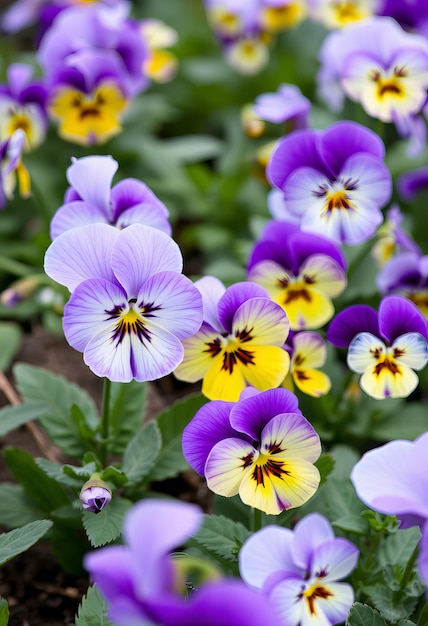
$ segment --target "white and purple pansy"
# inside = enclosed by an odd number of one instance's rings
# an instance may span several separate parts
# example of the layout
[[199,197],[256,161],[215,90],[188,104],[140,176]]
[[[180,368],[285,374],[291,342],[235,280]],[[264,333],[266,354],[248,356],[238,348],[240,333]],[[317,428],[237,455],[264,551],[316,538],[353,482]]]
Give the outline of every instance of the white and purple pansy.
[[181,340],[193,335],[200,327],[202,320],[202,300],[199,291],[188,278],[182,275],[182,256],[178,246],[167,234],[148,226],[134,224],[121,231],[106,224],[97,223],[67,230],[53,241],[45,254],[45,271],[52,278],[70,289],[72,295],[64,310],[63,326],[66,338],[70,345],[83,353],[85,362],[95,374],[120,382],[154,380],[171,373],[181,361],[184,353]]
[[354,305],[346,308],[335,317],[328,328],[327,340],[338,348],[348,348],[347,362],[350,369],[355,372],[361,374],[360,385],[367,394],[377,399],[389,397],[406,397],[417,387],[419,380],[414,370],[421,370],[426,366],[428,359],[428,326],[425,319],[414,303],[404,297],[391,295],[382,299],[378,311],[367,305]]

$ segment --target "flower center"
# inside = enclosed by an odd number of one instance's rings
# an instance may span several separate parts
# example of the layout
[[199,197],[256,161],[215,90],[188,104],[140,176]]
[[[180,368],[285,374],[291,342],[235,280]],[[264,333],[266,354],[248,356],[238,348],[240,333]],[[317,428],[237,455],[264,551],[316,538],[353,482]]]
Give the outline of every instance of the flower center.
[[284,479],[282,478],[290,475],[290,471],[286,469],[287,465],[284,460],[275,459],[274,456],[284,451],[279,444],[275,442],[268,445],[266,452],[262,452],[259,450],[242,458],[243,463],[242,468],[245,469],[252,466],[251,478],[256,482],[257,486],[265,487],[268,480],[274,478]]
[[313,191],[313,195],[319,198],[325,198],[325,202],[321,212],[321,217],[329,218],[337,210],[352,210],[356,208],[351,198],[352,192],[358,188],[358,182],[349,178],[345,180],[339,179],[336,181],[319,185],[317,189]]
[[406,97],[402,79],[407,77],[407,70],[403,67],[394,67],[390,76],[384,75],[378,70],[372,70],[369,76],[370,80],[376,83],[376,96],[379,101],[389,97],[400,98]]
[[333,595],[333,594],[324,587],[316,583],[304,591],[302,595],[305,599],[308,607],[309,612],[311,615],[315,615],[316,611],[315,603],[318,598],[323,599],[327,599]]
[[206,343],[207,349],[203,351],[208,353],[214,358],[221,354],[223,361],[221,369],[231,375],[236,367],[239,363],[245,366],[250,364],[254,366],[254,355],[253,351],[247,350],[241,346],[254,338],[251,334],[252,330],[245,327],[242,331],[235,331],[234,335],[227,335],[222,337],[218,337],[212,341]]
[[153,303],[146,305],[141,304],[137,305],[135,299],[130,299],[127,305],[117,305],[110,310],[104,310],[110,316],[106,319],[115,319],[117,320],[110,339],[118,345],[123,342],[125,336],[134,336],[142,343],[151,341],[151,334],[147,326],[147,321],[144,317],[153,317],[152,312],[160,309],[159,305],[154,307]]

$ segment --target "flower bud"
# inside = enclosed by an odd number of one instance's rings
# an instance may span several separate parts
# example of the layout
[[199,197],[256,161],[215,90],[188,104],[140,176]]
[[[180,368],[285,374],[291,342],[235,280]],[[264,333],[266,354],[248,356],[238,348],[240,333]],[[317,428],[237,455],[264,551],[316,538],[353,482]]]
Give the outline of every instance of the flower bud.
[[101,479],[99,474],[94,474],[83,486],[80,493],[80,498],[83,508],[88,511],[95,513],[98,513],[111,501],[112,493],[107,484]]

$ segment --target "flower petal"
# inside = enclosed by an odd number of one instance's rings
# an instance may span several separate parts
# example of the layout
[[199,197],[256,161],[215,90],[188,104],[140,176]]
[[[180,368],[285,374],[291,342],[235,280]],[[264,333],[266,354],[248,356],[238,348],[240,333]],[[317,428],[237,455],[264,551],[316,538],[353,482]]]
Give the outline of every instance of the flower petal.
[[67,179],[70,184],[77,192],[81,199],[100,208],[107,215],[109,216],[111,183],[118,168],[118,163],[110,156],[89,156],[76,159],[72,159],[72,165],[67,168]]
[[50,233],[52,240],[64,232],[69,229],[94,223],[109,223],[108,217],[104,210],[92,204],[82,201],[74,201],[63,205],[57,210],[51,221],[50,228]]
[[[321,453],[321,447],[320,438],[311,425],[300,413],[284,413],[275,416],[270,420],[264,428],[261,434],[261,438],[260,451],[265,454],[271,454],[279,457],[304,459],[312,463],[318,459]],[[274,452],[271,451],[274,446]]]
[[236,432],[230,423],[229,418],[230,411],[235,404],[221,401],[213,401],[207,403],[199,409],[193,418],[183,430],[182,441],[182,448],[184,457],[192,468],[197,472],[202,475],[204,474],[204,469],[207,458],[211,450],[215,444],[224,439],[235,437]]
[[312,555],[315,549],[319,546],[334,539],[334,533],[331,525],[325,517],[318,513],[312,513],[307,515],[297,523],[294,529],[294,540],[292,546],[292,553],[294,562],[306,572],[312,572],[311,565]]
[[376,362],[386,351],[386,346],[379,338],[369,333],[363,332],[356,335],[352,340],[349,346],[347,358],[348,367],[353,371],[359,373],[364,373],[368,367],[374,366]]
[[311,565],[311,573],[313,577],[317,578],[321,577],[323,583],[329,581],[337,581],[349,575],[356,566],[359,555],[359,550],[355,545],[346,539],[338,538],[334,538],[319,545],[313,550]]
[[315,369],[307,368],[304,369],[300,368],[293,368],[292,373],[294,384],[304,393],[313,397],[319,397],[325,395],[330,391],[331,385],[331,381],[328,375]]
[[233,317],[232,333],[238,338],[245,329],[248,334],[250,339],[244,338],[247,345],[252,347],[256,345],[282,346],[288,337],[289,329],[289,323],[287,317],[281,307],[266,297],[253,297],[240,305]]
[[256,451],[252,445],[242,439],[234,438],[229,438],[218,442],[211,450],[207,459],[204,471],[208,487],[215,493],[228,497],[234,496],[238,493],[242,481],[245,476],[250,470],[247,466],[246,461],[247,457],[253,457]]
[[300,269],[299,275],[312,285],[315,285],[318,290],[331,297],[337,297],[345,288],[347,283],[346,274],[342,268],[337,264],[335,260],[328,256],[321,254],[315,254],[306,259]]
[[406,298],[399,296],[392,295],[384,297],[379,306],[379,329],[382,335],[388,341],[392,343],[396,337],[412,332],[419,333],[428,340],[428,323],[414,303]]
[[119,232],[111,260],[111,265],[115,275],[128,294],[128,298],[136,298],[141,285],[150,277],[159,272],[168,271],[180,273],[182,269],[182,256],[178,245],[167,235],[159,230],[140,224],[134,224]]
[[228,288],[218,302],[218,317],[221,324],[224,329],[230,332],[235,314],[239,307],[248,300],[254,298],[268,298],[268,294],[264,288],[254,283],[243,281],[232,285]]
[[143,224],[159,230],[170,236],[172,231],[170,222],[165,214],[159,210],[158,206],[150,204],[140,204],[128,209],[120,214],[115,225],[117,228],[122,229],[136,223]]
[[116,282],[111,266],[111,259],[114,246],[119,234],[116,229],[106,224],[92,224],[81,227],[70,229],[55,239],[46,251],[44,267],[47,274],[57,282],[65,286],[72,292],[78,284],[89,278],[103,278],[111,282]]
[[347,348],[355,336],[359,333],[364,331],[372,334],[376,336],[379,334],[378,319],[378,314],[373,308],[367,305],[354,305],[346,308],[335,316],[330,325],[327,332],[327,340],[335,346],[341,348]]
[[220,323],[218,315],[218,304],[227,289],[220,280],[212,276],[205,276],[194,283],[199,290],[202,296],[204,313],[204,321],[216,329],[222,332],[224,329]]
[[327,355],[326,345],[322,337],[318,333],[307,331],[303,331],[294,334],[292,341],[293,353],[292,362],[295,367],[316,368],[324,365]]
[[408,333],[397,338],[391,347],[392,351],[399,363],[403,363],[415,370],[420,370],[424,368],[427,363],[428,357],[428,347],[426,339],[418,333]]
[[229,402],[235,402],[239,399],[241,392],[245,389],[246,385],[244,365],[242,368],[238,362],[232,369],[224,367],[224,352],[214,357],[211,361],[211,365],[204,377],[202,387],[202,393],[211,400],[223,400]]
[[392,372],[388,367],[383,367],[379,373],[372,368],[368,367],[360,380],[360,386],[370,396],[377,399],[382,399],[387,397],[398,398],[403,398],[409,396],[415,389],[419,382],[418,377],[413,370],[404,364],[397,365],[397,371]]
[[[312,626],[316,623],[317,626],[329,626],[344,622],[348,615],[351,606],[354,600],[354,595],[353,588],[349,585],[345,583],[339,583],[329,582],[324,584],[316,585],[316,590],[320,589],[321,593],[315,591],[313,604],[310,605],[308,599],[302,617],[301,626]],[[310,606],[314,609],[312,614]]]

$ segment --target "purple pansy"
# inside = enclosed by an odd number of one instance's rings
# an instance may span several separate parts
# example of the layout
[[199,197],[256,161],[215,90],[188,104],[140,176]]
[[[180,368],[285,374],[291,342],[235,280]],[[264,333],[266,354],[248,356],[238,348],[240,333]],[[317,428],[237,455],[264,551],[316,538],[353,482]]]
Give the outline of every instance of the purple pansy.
[[392,187],[390,173],[383,161],[385,148],[382,141],[374,132],[354,122],[340,121],[323,130],[298,130],[280,140],[270,159],[267,169],[267,177],[271,185],[282,191],[285,202],[285,208],[294,223],[299,220],[301,230],[315,233],[343,243],[358,244],[371,237],[383,218],[380,209],[390,199]]
[[331,298],[340,294],[346,286],[346,260],[341,250],[335,243],[317,235],[303,232],[294,224],[281,221],[273,221],[268,223],[251,252],[247,268],[247,278],[260,284],[268,291],[272,299],[282,307],[288,316],[292,330],[311,329],[319,328],[332,318],[334,309]]
[[23,129],[18,129],[4,141],[0,142],[0,210],[5,207],[8,199],[12,198],[17,178],[21,197],[29,197],[31,184],[28,172],[21,160],[22,154],[25,148],[26,137]]
[[408,201],[413,199],[420,191],[428,189],[428,166],[422,166],[422,167],[407,171],[397,177],[397,186],[399,194],[403,199]]
[[354,594],[351,585],[339,581],[349,575],[357,563],[359,552],[355,545],[346,539],[335,537],[331,526],[327,519],[317,512],[306,516],[297,523],[293,530],[277,526],[268,526],[257,532],[245,541],[239,554],[239,567],[242,578],[249,586],[260,589],[270,600],[279,613],[281,626],[327,626],[343,622],[346,618],[354,599]]
[[413,441],[401,440],[392,441],[378,448],[366,452],[354,467],[351,473],[351,480],[360,499],[366,505],[374,510],[387,515],[395,515],[399,518],[401,528],[406,528],[417,525],[422,529],[422,538],[420,543],[419,566],[419,571],[425,583],[428,584],[428,504],[426,496],[428,488],[427,458],[428,454],[428,433],[425,433]]
[[384,266],[393,256],[396,253],[412,252],[418,255],[422,254],[421,249],[406,231],[402,228],[403,215],[398,205],[393,205],[386,213],[386,219],[383,225],[378,229],[377,236],[377,240],[372,249],[372,254],[377,263],[380,267]]
[[133,223],[139,223],[154,227],[170,235],[171,227],[168,219],[169,213],[167,208],[145,184],[137,179],[127,178],[112,186],[112,180],[118,168],[118,163],[111,156],[90,156],[72,160],[72,164],[67,170],[67,177],[70,187],[66,193],[64,204],[57,210],[51,222],[50,230],[52,240],[68,229],[96,222],[106,223],[121,229]]
[[401,25],[404,30],[418,33],[428,38],[428,16],[426,10],[426,0],[383,0],[381,7],[377,14],[393,17]]
[[185,458],[196,471],[205,477],[209,488],[219,495],[230,497],[238,494],[245,504],[271,514],[279,514],[282,510],[303,505],[315,492],[320,480],[319,472],[313,464],[321,453],[320,439],[313,428],[300,412],[296,396],[289,391],[281,388],[258,393],[253,390],[245,390],[237,403],[213,401],[203,406],[183,431],[182,445]]
[[428,318],[428,256],[415,252],[403,252],[390,260],[383,266],[376,279],[377,286],[381,294],[399,294],[414,302],[421,312]]
[[386,296],[380,303],[378,311],[367,305],[354,305],[346,308],[333,319],[327,333],[327,340],[338,348],[348,348],[347,362],[351,370],[362,375],[360,385],[367,394],[377,399],[388,397],[407,397],[416,387],[419,382],[414,370],[424,369],[428,359],[428,326],[425,319],[414,303],[401,296]]
[[183,257],[177,245],[167,234],[148,226],[134,224],[120,231],[106,224],[97,223],[67,230],[53,241],[45,254],[45,271],[51,278],[68,287],[72,294],[65,307],[63,325],[66,338],[72,347],[84,353],[84,360],[95,374],[120,382],[153,380],[171,373],[183,359],[183,348],[180,340],[192,335],[198,330],[202,321],[202,302],[200,293],[190,280],[181,274]]
[[294,129],[305,128],[309,126],[308,118],[311,106],[311,102],[303,95],[297,86],[290,84],[281,84],[275,93],[264,93],[258,96],[255,100],[253,108],[255,113],[260,119],[276,123],[283,123],[289,120],[292,124]]
[[47,118],[46,107],[47,91],[41,80],[33,79],[34,67],[21,63],[12,63],[7,70],[7,84],[0,85],[0,137],[6,138],[12,135],[15,130],[20,129],[24,131],[26,139],[26,149],[33,149],[39,146],[45,138],[47,127]]
[[182,557],[178,563],[169,552],[180,547],[201,527],[203,516],[202,511],[195,505],[178,501],[167,501],[147,499],[133,506],[126,515],[123,527],[124,546],[109,546],[90,553],[85,557],[84,564],[92,578],[107,600],[109,618],[119,626],[128,626],[139,624],[150,626],[257,626],[263,623],[277,624],[278,616],[270,602],[259,593],[246,587],[241,581],[233,579],[215,579],[204,582],[195,592],[188,592],[186,585],[186,558]]

